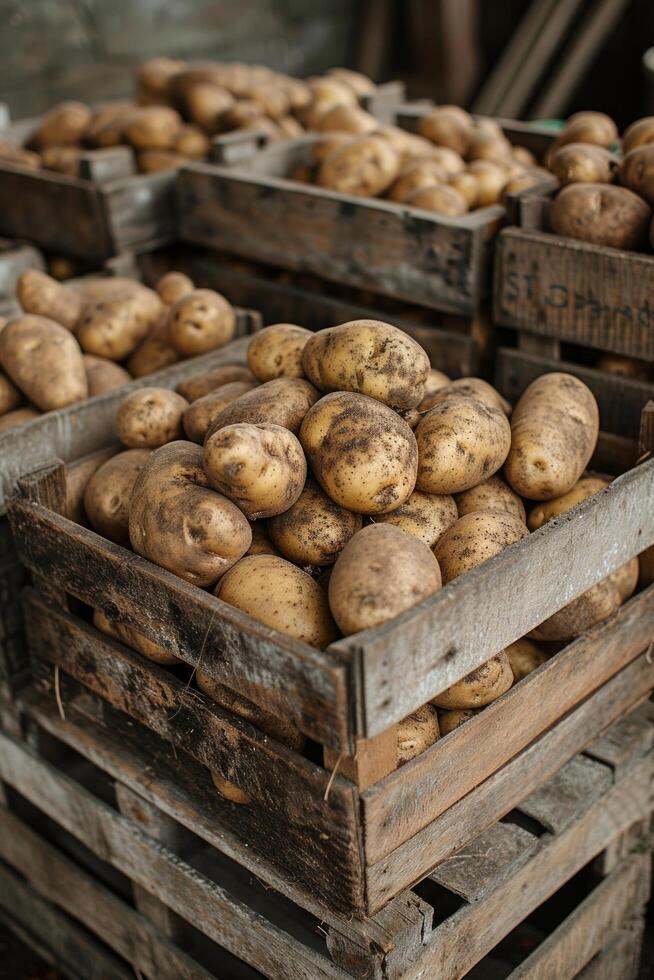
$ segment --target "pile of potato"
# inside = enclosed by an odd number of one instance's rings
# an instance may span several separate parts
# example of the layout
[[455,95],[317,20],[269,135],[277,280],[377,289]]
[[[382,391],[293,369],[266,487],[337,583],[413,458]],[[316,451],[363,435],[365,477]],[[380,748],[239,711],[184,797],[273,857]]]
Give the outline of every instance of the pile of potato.
[[548,167],[562,186],[549,211],[550,228],[558,234],[594,244],[630,250],[640,250],[654,244],[654,223],[651,216],[654,203],[654,117],[643,118],[629,126],[620,140],[616,125],[611,118],[600,112],[581,112],[571,116],[548,152]]
[[206,158],[209,152],[210,138],[218,134],[243,129],[256,129],[266,132],[271,140],[301,135],[321,114],[340,102],[357,105],[361,97],[374,91],[376,85],[364,75],[345,69],[334,68],[324,76],[303,81],[258,65],[209,62],[195,65],[168,58],[154,58],[144,63],[138,71],[136,101],[113,101],[91,106],[75,101],[60,102],[47,113],[25,147],[8,140],[0,140],[0,160],[34,169],[43,167],[77,177],[81,156],[85,151],[125,145],[133,149],[139,171],[147,173],[175,168],[188,161]]
[[510,143],[497,122],[487,118],[475,119],[458,106],[439,106],[420,119],[416,135],[394,126],[380,126],[375,118],[355,104],[340,103],[314,120],[313,128],[324,135],[314,143],[312,164],[295,168],[291,176],[338,192],[368,197],[385,197],[396,202],[450,216],[460,216],[471,210],[502,202],[505,194],[535,186],[550,174],[539,166],[530,151]]
[[[251,339],[245,365],[224,366],[181,383],[175,391],[147,387],[125,397],[117,412],[117,435],[126,449],[99,467],[86,488],[85,507],[89,522],[98,532],[225,601],[262,624],[322,649],[338,638],[386,623],[608,484],[604,477],[585,475],[600,431],[598,407],[590,390],[573,375],[548,373],[531,384],[513,410],[492,386],[475,377],[453,381],[431,367],[426,354],[414,340],[388,323],[361,319],[314,333],[292,323],[269,326]],[[398,759],[404,762],[494,700],[546,659],[549,649],[538,641],[566,641],[614,613],[637,586],[639,560],[635,559],[440,695],[398,726]],[[196,681],[207,694],[288,745],[301,746],[302,736],[287,719],[282,721],[227,690],[199,670]],[[96,625],[163,664],[175,658],[140,635],[97,614]],[[217,786],[234,800],[241,793],[216,777]]]
[[175,272],[164,275],[154,290],[131,278],[93,277],[66,285],[37,270],[26,270],[20,277],[16,293],[25,314],[0,324],[0,432],[38,417],[42,413],[58,409],[109,391],[186,358],[221,347],[233,338],[236,326],[235,310],[222,295],[207,289],[196,289],[188,276]]

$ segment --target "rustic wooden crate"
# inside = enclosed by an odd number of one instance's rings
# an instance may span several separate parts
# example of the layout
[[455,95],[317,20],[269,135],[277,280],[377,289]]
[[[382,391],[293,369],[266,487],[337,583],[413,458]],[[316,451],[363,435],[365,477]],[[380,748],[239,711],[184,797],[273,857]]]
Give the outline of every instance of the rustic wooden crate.
[[[51,699],[32,689],[23,702],[24,741],[0,734],[0,775],[6,792],[0,812],[0,907],[11,916],[30,902],[16,887],[16,872],[27,879],[36,903],[48,903],[47,923],[63,912],[98,937],[138,971],[163,980],[260,975],[237,972],[234,961],[215,974],[206,950],[227,949],[268,978],[394,978],[531,977],[606,977],[607,964],[620,964],[622,980],[636,975],[625,968],[637,962],[643,907],[649,895],[651,784],[653,772],[651,707],[645,705],[611,728],[530,795],[504,821],[490,828],[412,891],[405,892],[374,918],[360,921],[311,905],[298,907],[293,883],[281,882],[282,894],[261,884],[265,869],[255,855],[244,850],[242,867],[228,858],[234,843],[216,821],[217,798],[205,786],[189,795],[187,789],[195,780],[201,788],[203,773],[174,755],[140,726],[125,727],[120,720],[96,716],[97,702],[83,694],[70,698],[62,720]],[[91,878],[87,870],[60,852],[58,827],[132,884],[136,911]],[[50,831],[39,831],[38,811],[48,815]],[[68,918],[64,936],[75,933]],[[40,933],[46,944],[54,929]]]
[[27,269],[45,269],[45,263],[42,254],[33,246],[4,239],[0,239],[0,316],[12,316],[19,310],[15,295],[17,281],[23,271]]
[[[654,256],[593,245],[558,236],[548,230],[549,195],[533,191],[520,194],[514,203],[515,226],[505,228],[497,238],[494,279],[494,322],[515,329],[521,357],[505,358],[507,378],[515,363],[524,362],[526,372],[537,370],[538,363],[574,373],[590,387],[598,399],[603,421],[609,431],[635,433],[641,408],[654,394],[654,306],[650,300],[654,283]],[[617,376],[582,362],[574,348],[613,353],[642,360],[650,365],[649,381]]]
[[[290,269],[311,272],[328,279],[462,316],[475,316],[489,292],[493,240],[505,217],[505,208],[499,205],[477,210],[459,218],[448,218],[386,200],[355,197],[287,179],[291,167],[309,161],[314,135],[263,146],[265,139],[261,134],[243,132],[213,141],[214,162],[193,164],[180,168],[177,186],[180,237],[186,241]],[[503,123],[507,137],[523,139],[524,125]],[[401,109],[395,118],[409,129],[414,124]],[[552,134],[540,134],[541,151],[545,149]],[[532,141],[540,138],[531,128]]]
[[[654,586],[633,597],[615,617],[575,640],[486,710],[398,770],[393,725],[652,543],[654,534],[650,503],[654,492],[654,459],[636,465],[605,490],[390,623],[335,643],[323,652],[271,631],[224,603],[62,516],[67,474],[57,463],[22,481],[23,495],[10,503],[12,526],[21,560],[47,584],[47,595],[34,591],[26,596],[29,643],[34,662],[50,664],[240,787],[252,799],[250,805],[225,809],[225,822],[244,844],[263,855],[273,867],[337,910],[371,915],[507,812],[515,803],[654,687],[654,664],[649,653],[654,623]],[[68,596],[130,625],[255,702],[288,717],[325,750],[339,772],[332,781],[316,747],[311,758],[289,750],[223,710],[189,686],[189,678],[157,666],[93,629],[89,612],[68,604]],[[608,439],[608,452],[624,451],[625,440]],[[596,463],[610,472],[612,463],[605,454]]]

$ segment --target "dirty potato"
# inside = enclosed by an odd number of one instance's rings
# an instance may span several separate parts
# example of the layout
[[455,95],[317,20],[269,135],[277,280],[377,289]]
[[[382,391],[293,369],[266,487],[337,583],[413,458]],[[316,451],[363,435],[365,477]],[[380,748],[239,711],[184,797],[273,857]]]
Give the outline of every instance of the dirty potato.
[[188,439],[199,444],[203,444],[210,426],[214,420],[222,411],[228,405],[243,394],[255,387],[255,384],[241,381],[235,381],[222,386],[197,399],[186,408],[183,415],[183,425],[185,433]]
[[313,336],[312,332],[298,325],[286,323],[279,323],[267,327],[255,334],[248,346],[247,355],[248,367],[259,381],[264,382],[283,377],[304,378],[302,362],[303,350],[308,340]]
[[474,709],[483,707],[491,703],[509,690],[515,680],[509,659],[504,650],[493,657],[431,700],[433,705],[449,710]]
[[429,548],[433,548],[445,531],[454,524],[458,517],[456,504],[452,496],[444,494],[431,494],[415,489],[406,502],[390,513],[377,515],[375,519],[376,523],[390,524],[423,541]]
[[526,516],[524,505],[521,499],[505,482],[500,476],[494,475],[476,486],[454,496],[459,517],[478,511],[500,511],[508,514],[525,524]]
[[208,289],[196,289],[184,295],[173,304],[169,311],[167,321],[168,339],[172,347],[183,357],[194,356],[223,346],[234,337],[236,326],[236,316],[232,305],[220,294]]
[[84,493],[84,510],[93,529],[110,540],[125,547],[129,547],[129,513],[130,501],[135,482],[141,470],[152,454],[149,449],[131,449],[115,455],[97,469],[88,481]]
[[81,314],[82,300],[78,293],[38,269],[29,269],[22,273],[17,282],[17,297],[25,313],[48,317],[70,330],[74,330]]
[[116,430],[119,440],[129,448],[155,448],[180,438],[182,433],[182,418],[188,404],[183,397],[166,388],[146,387],[130,393],[120,403],[116,417]]
[[307,380],[296,378],[280,378],[265,383],[240,396],[224,408],[209,426],[208,435],[224,426],[239,423],[258,425],[270,424],[283,426],[294,433],[298,432],[304,418],[311,407],[319,399],[319,393]]
[[442,536],[433,550],[440,567],[444,585],[495,556],[509,546],[527,536],[529,532],[522,521],[506,513],[499,511],[476,511],[459,518]]
[[322,490],[318,484],[309,479],[294,504],[284,512],[270,519],[267,525],[268,533],[273,544],[283,556],[299,565],[326,566],[334,563],[349,540],[362,526],[362,517],[334,503]]
[[132,380],[132,375],[121,366],[112,361],[84,353],[83,358],[87,379],[89,397],[93,397],[123,386]]
[[81,350],[73,335],[66,328],[43,316],[26,314],[8,322],[0,332],[0,366],[11,380],[33,404],[43,411],[55,410],[88,398],[88,384]]
[[557,195],[550,208],[549,219],[552,230],[557,234],[593,244],[626,250],[637,250],[645,245],[651,216],[650,207],[641,197],[625,187],[595,183],[575,183],[564,187]]

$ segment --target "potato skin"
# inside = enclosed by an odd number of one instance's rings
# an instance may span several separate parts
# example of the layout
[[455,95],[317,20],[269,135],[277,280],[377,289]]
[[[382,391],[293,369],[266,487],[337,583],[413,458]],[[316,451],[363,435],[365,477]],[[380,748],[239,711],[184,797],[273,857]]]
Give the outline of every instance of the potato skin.
[[172,347],[183,357],[194,356],[223,346],[234,337],[236,326],[236,315],[230,303],[220,294],[208,289],[196,289],[176,301],[169,311],[167,321],[168,340]]
[[441,735],[437,710],[430,704],[426,704],[399,722],[396,727],[397,745],[397,759],[399,767],[422,753],[439,739]]
[[430,367],[428,357],[420,345],[402,331],[382,321],[370,320],[356,320],[314,333],[305,345],[302,359],[305,375],[318,389],[325,392],[346,391],[357,392],[376,399],[397,410],[407,410],[416,407],[422,399]]
[[0,372],[0,416],[12,411],[20,405],[22,398],[20,391],[4,373]]
[[650,206],[654,205],[654,144],[647,144],[630,151],[620,164],[620,183],[642,197]]
[[183,425],[185,433],[188,439],[201,445],[203,444],[209,428],[213,420],[226,406],[256,385],[247,382],[235,381],[222,386],[194,401],[185,410],[183,416]]
[[130,393],[121,402],[118,408],[116,418],[116,429],[119,440],[129,448],[156,448],[181,437],[183,413],[188,407],[186,400],[176,393],[166,388],[146,387]]
[[140,653],[148,659],[161,665],[171,665],[179,663],[179,658],[154,642],[140,632],[124,623],[110,621],[101,610],[96,608],[93,615],[93,625],[102,632],[117,639],[125,645]]
[[112,361],[84,353],[83,358],[86,373],[88,388],[88,396],[93,397],[123,386],[132,380],[132,376],[124,368]]
[[297,500],[289,509],[268,521],[267,530],[273,544],[285,558],[299,565],[325,566],[333,564],[347,542],[362,526],[362,517],[341,507],[332,501],[314,481],[308,480]]
[[155,327],[133,352],[127,361],[127,365],[133,377],[143,377],[176,363],[180,360],[180,356],[169,343],[167,333],[166,325],[164,321]]
[[130,541],[135,552],[193,584],[202,587],[211,586],[249,549],[252,536],[247,519],[231,501],[208,488],[208,482],[202,466],[202,449],[192,443],[178,440],[155,450],[137,478],[131,498],[129,518]]
[[635,591],[638,584],[640,570],[638,557],[634,557],[608,576],[609,578],[620,594],[621,602],[627,601]]
[[493,408],[500,408],[508,417],[511,413],[511,405],[492,385],[480,378],[472,377],[463,377],[452,381],[448,380],[446,384],[441,384],[426,394],[419,407],[421,412],[427,411],[451,395],[465,395],[482,402]]
[[561,147],[552,154],[549,161],[550,169],[563,187],[573,183],[610,183],[618,166],[618,162],[614,155],[607,149],[594,144],[570,143]]
[[549,659],[548,654],[540,648],[532,641],[526,638],[522,638],[506,647],[504,652],[509,659],[514,677],[516,683],[521,680]]
[[242,611],[263,624],[307,644],[321,649],[327,646],[337,638],[338,633],[330,612],[326,595],[323,589],[310,575],[283,559],[268,555],[252,555],[244,558],[225,574],[215,590],[219,598]]
[[302,354],[307,341],[313,336],[312,332],[296,324],[278,323],[267,327],[255,334],[248,346],[247,355],[248,366],[258,381],[265,382],[281,377],[303,378]]
[[279,378],[259,386],[239,397],[232,402],[215,418],[208,431],[207,436],[227,425],[242,423],[257,425],[275,424],[280,425],[294,433],[298,433],[303,420],[309,410],[319,399],[319,394],[309,382],[303,379],[291,378]]
[[500,476],[494,475],[476,486],[454,496],[459,517],[478,511],[500,511],[506,513],[520,521],[526,523],[526,515],[524,505],[521,499],[505,482]]
[[415,489],[406,502],[391,513],[376,515],[375,522],[392,525],[420,540],[430,548],[434,546],[445,531],[454,524],[458,518],[457,509],[454,499],[451,495],[430,494]]
[[251,383],[253,387],[256,383],[255,377],[247,367],[240,365],[223,365],[208,371],[198,373],[178,383],[175,390],[190,403],[217,389],[229,383],[239,381]]
[[504,650],[500,652],[434,698],[431,703],[447,710],[455,710],[481,708],[496,700],[513,686],[514,678],[509,659]]
[[444,584],[495,556],[505,549],[528,535],[528,531],[524,523],[508,514],[497,511],[476,511],[459,518],[440,539],[433,550],[439,564]]
[[42,411],[55,410],[88,398],[88,386],[82,353],[76,340],[66,328],[44,317],[27,314],[10,321],[0,332],[0,365],[16,386]]
[[294,504],[300,495],[306,479],[307,468],[303,450],[296,436],[285,427],[273,425],[256,425],[238,423],[219,429],[207,438],[203,450],[203,466],[211,487],[236,503],[241,511],[251,520],[266,518],[282,513]]
[[31,421],[39,417],[42,413],[33,408],[25,407],[9,411],[0,416],[0,432],[8,430]]
[[43,115],[36,137],[38,145],[42,147],[51,146],[60,146],[80,143],[92,117],[92,110],[83,103],[71,100],[62,102],[56,105]]
[[531,383],[521,397],[513,412],[511,423],[511,447],[505,466],[505,476],[509,484],[520,496],[535,500],[549,500],[567,493],[579,479],[589,462],[596,445],[599,432],[599,410],[594,396],[583,382],[568,373],[552,372],[541,376]]
[[440,184],[425,187],[415,190],[407,196],[404,203],[410,207],[430,211],[434,213],[453,217],[462,216],[468,212],[467,200],[455,187],[448,184]]
[[594,183],[579,183],[566,186],[558,194],[551,206],[549,215],[551,228],[557,234],[590,243],[626,250],[638,250],[646,242],[651,213],[649,206],[641,197],[624,187]]
[[84,510],[93,529],[108,539],[125,547],[129,547],[129,513],[130,499],[137,477],[151,455],[150,449],[131,449],[117,454],[101,465],[89,479],[84,492]]
[[441,576],[438,563],[430,549],[420,540],[391,525],[373,524],[365,527],[353,536],[338,557],[331,574],[328,588],[330,608],[337,624],[344,635],[350,635],[380,625],[419,603],[441,588]]
[[166,306],[171,306],[194,290],[195,288],[193,281],[184,273],[176,271],[172,271],[165,274],[162,278],[157,281],[155,288],[158,295]]
[[635,148],[640,146],[647,145],[654,142],[654,115],[637,120],[628,127],[625,131],[622,138],[622,151],[625,156]]
[[143,107],[135,110],[131,115],[125,128],[125,136],[128,142],[135,148],[139,150],[164,150],[170,148],[182,124],[182,119],[177,111],[167,106],[156,105]]
[[400,173],[388,191],[388,198],[399,203],[405,203],[414,192],[422,189],[447,182],[448,173],[441,165],[427,157],[420,160],[414,160],[410,165],[403,167]]
[[328,155],[320,164],[317,176],[317,185],[345,194],[368,197],[375,197],[385,192],[398,175],[400,164],[400,157],[388,140],[375,136],[362,136],[348,141]]
[[120,361],[131,355],[159,321],[162,313],[162,305],[156,293],[138,283],[127,280],[107,280],[106,284],[99,281],[87,287],[87,292],[82,294],[84,306],[76,328],[76,335],[81,347],[85,352],[113,360]]
[[247,553],[249,555],[270,555],[281,558],[282,556],[272,543],[269,538],[266,531],[266,522],[260,521],[251,522],[252,542]]
[[470,708],[468,709],[451,709],[453,710],[441,709],[438,711],[439,725],[442,738],[462,725],[477,714],[478,710]]
[[305,741],[305,737],[295,725],[287,718],[280,717],[262,708],[208,675],[201,670],[197,670],[195,677],[196,682],[200,690],[226,710],[246,720],[271,737],[296,751],[301,751]]
[[600,477],[587,476],[579,479],[567,493],[537,505],[530,512],[527,523],[530,530],[535,531],[549,521],[575,506],[584,500],[604,489],[609,485],[609,481]]
[[364,395],[348,392],[334,392],[319,400],[307,413],[300,429],[299,438],[315,476],[327,495],[339,505],[357,513],[378,514],[389,512],[402,505],[414,490],[418,464],[418,453],[414,434],[406,422],[387,406]]
[[[645,588],[654,583],[654,545],[641,552],[638,557],[639,561],[639,579],[638,584],[640,588]],[[0,418],[0,423],[3,421]]]
[[452,394],[427,412],[415,430],[419,461],[416,485],[418,489],[431,493],[454,494],[472,488],[495,473],[501,468],[509,452],[511,439],[510,425],[503,412],[465,395]]
[[547,619],[528,635],[538,640],[553,641],[570,640],[580,635],[594,625],[612,616],[621,606],[621,596],[614,582],[608,577],[600,581],[552,616]]
[[42,271],[35,269],[24,270],[18,280],[17,293],[19,302],[26,313],[40,315],[53,320],[70,330],[74,331],[82,311],[82,301],[80,296],[72,289],[62,284]]

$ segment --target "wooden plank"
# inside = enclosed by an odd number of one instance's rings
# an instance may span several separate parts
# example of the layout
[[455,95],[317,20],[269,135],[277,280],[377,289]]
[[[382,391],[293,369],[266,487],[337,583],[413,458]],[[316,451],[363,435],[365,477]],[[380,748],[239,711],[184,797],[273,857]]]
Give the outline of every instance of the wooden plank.
[[542,232],[507,228],[497,238],[495,267],[494,318],[499,324],[526,330],[584,345],[654,362],[654,308],[651,301],[652,285],[654,281],[654,258],[649,255],[592,245]]
[[391,202],[358,198],[273,177],[197,163],[180,169],[177,188],[181,239],[291,269],[309,271],[325,278],[446,311],[470,316],[478,307],[486,291],[486,240],[495,232],[504,210],[492,207],[483,215],[471,214],[454,220],[413,209],[402,208]]
[[[355,803],[352,787],[342,780],[333,780],[327,802],[324,798],[329,774],[296,753],[264,736],[249,724],[223,710],[175,676],[68,615],[45,605],[33,593],[28,599],[27,627],[32,653],[58,666],[103,698],[244,790],[252,802],[240,810],[238,826],[245,843],[271,854],[284,870],[328,898],[342,891],[344,901],[359,903],[361,889]],[[315,866],[323,865],[322,880],[315,881]]]
[[633,765],[635,760],[651,751],[654,746],[654,703],[648,702],[615,724],[591,743],[585,750],[585,754],[609,766],[614,770],[615,778],[619,778],[625,771]]
[[355,784],[359,790],[364,790],[398,768],[397,733],[394,725],[370,740],[357,740],[353,756],[338,754],[333,749],[324,748],[324,763],[326,768],[335,771]]
[[388,852],[415,834],[517,754],[640,654],[645,649],[654,630],[654,589],[650,589],[626,603],[614,620],[596,627],[566,647],[477,715],[379,784],[370,788],[362,795],[362,810],[370,859],[375,860],[382,855],[378,848],[381,843]]
[[517,809],[536,821],[552,833],[559,833],[577,818],[581,812],[588,807],[589,800],[597,799],[604,794],[613,781],[613,774],[609,767],[581,755],[573,758],[542,786],[533,791],[519,803]]
[[512,974],[512,980],[548,980],[554,976],[563,980],[574,978],[605,945],[618,937],[624,920],[645,904],[649,895],[649,854],[631,856],[612,874],[598,885],[564,921]]
[[169,170],[148,174],[141,174],[103,184],[100,189],[101,203],[110,236],[112,256],[126,250],[137,251],[161,246],[172,242],[176,235],[176,216],[175,191],[176,171]]
[[153,386],[173,387],[180,381],[195,374],[222,364],[244,363],[248,339],[244,336],[221,349],[206,355],[181,362],[161,371],[133,381],[121,388],[70,406],[59,411],[46,413],[27,424],[0,434],[0,514],[4,513],[7,496],[14,490],[17,478],[56,457],[66,462],[78,459],[115,442],[115,414],[118,403],[130,392],[139,388]]
[[[389,896],[413,884],[518,804],[526,796],[584,747],[603,729],[617,720],[648,693],[654,685],[654,667],[644,654],[529,747],[484,782],[475,792],[473,806],[470,798],[465,797],[404,844],[397,847],[385,857],[371,864],[367,870],[367,892],[369,913],[380,907]],[[377,852],[386,850],[384,839],[380,837],[369,845],[376,846]]]
[[640,975],[640,965],[645,922],[642,916],[636,916],[623,924],[618,936],[597,955],[588,964],[579,974],[577,980],[632,980],[636,980]]
[[160,977],[164,980],[211,980],[210,974],[173,943],[168,941],[144,916],[140,915],[47,842],[10,812],[0,808],[0,852],[4,860],[24,876],[38,895],[81,923],[137,969],[149,977]]
[[639,452],[641,455],[647,453],[654,454],[654,399],[646,405],[641,416],[641,423],[639,435]]
[[531,859],[481,901],[464,905],[434,929],[412,966],[415,976],[442,976],[454,979],[463,976],[488,953],[520,922],[568,881],[613,839],[649,810],[648,785],[652,770],[651,760],[643,760],[630,774],[590,807],[583,816],[559,835],[542,837],[540,847]]
[[[609,432],[621,434],[631,438],[638,438],[641,413],[645,405],[654,395],[654,383],[621,376],[556,357],[519,350],[500,348],[497,354],[495,373],[495,382],[498,389],[509,400],[515,402],[529,384],[542,374],[551,371],[563,371],[574,375],[584,382],[594,394],[598,403],[602,428]],[[532,334],[520,334],[520,337],[532,337]]]
[[285,980],[287,961],[293,962],[296,977],[300,980],[344,977],[343,973],[322,956],[278,928],[260,914],[248,908],[227,894],[222,887],[206,878],[145,835],[132,823],[92,796],[65,775],[38,759],[22,745],[0,734],[0,771],[2,778],[13,786],[35,806],[41,809],[103,859],[146,888],[156,881],[158,897],[208,936],[274,980]]

